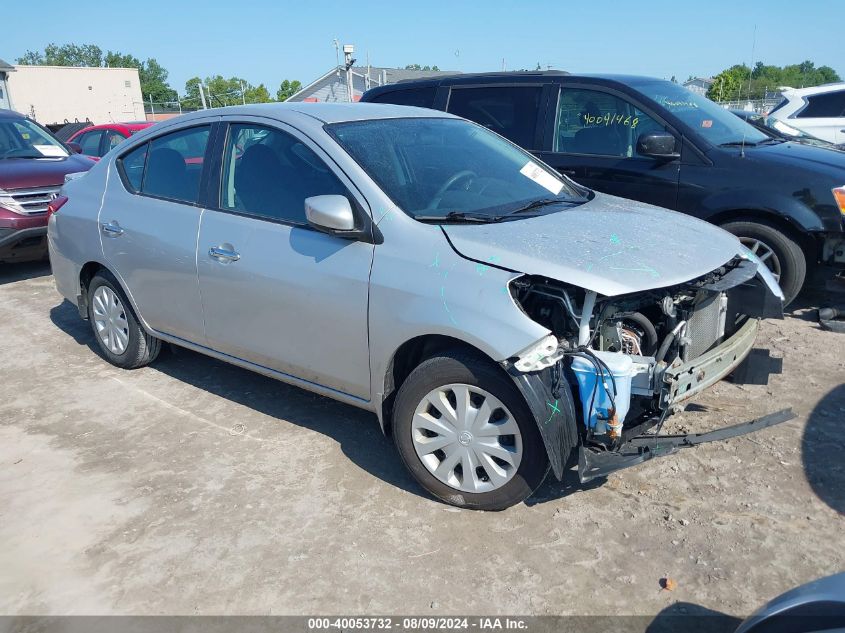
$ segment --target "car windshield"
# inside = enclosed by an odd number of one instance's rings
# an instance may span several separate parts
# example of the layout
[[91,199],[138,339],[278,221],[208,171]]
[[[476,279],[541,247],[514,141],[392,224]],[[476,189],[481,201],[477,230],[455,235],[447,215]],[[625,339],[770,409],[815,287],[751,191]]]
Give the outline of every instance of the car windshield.
[[329,125],[326,129],[398,206],[411,216],[422,220],[491,221],[524,211],[538,213],[560,210],[560,203],[575,204],[585,201],[585,197],[556,173],[541,165],[531,155],[482,127],[464,120],[440,118],[402,118],[359,121]]
[[735,115],[703,96],[695,93],[677,84],[666,81],[649,81],[636,86],[642,93],[666,109],[696,132],[707,141],[715,146],[744,144],[751,146],[767,140],[769,137]]
[[64,146],[49,133],[31,121],[23,118],[0,119],[0,159],[9,158],[60,158],[67,157],[68,153]]
[[786,136],[798,139],[802,139],[821,140],[771,116],[761,117],[764,125],[777,131]]

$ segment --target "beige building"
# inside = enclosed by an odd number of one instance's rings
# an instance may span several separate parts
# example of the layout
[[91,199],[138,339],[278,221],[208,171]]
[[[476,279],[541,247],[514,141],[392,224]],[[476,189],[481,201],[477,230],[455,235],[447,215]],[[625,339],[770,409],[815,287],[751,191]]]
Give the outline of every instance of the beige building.
[[89,120],[95,124],[115,122],[141,121],[145,119],[144,109],[137,68],[70,67],[17,65],[6,76],[7,96],[11,109],[26,115],[44,125]]

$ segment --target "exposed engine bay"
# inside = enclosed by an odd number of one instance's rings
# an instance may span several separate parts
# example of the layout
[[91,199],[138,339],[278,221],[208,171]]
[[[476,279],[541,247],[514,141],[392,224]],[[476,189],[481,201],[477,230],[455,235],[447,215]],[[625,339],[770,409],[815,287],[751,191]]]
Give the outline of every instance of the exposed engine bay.
[[782,317],[782,304],[757,274],[757,264],[740,256],[700,278],[674,286],[610,297],[537,276],[522,276],[511,283],[511,295],[527,315],[553,333],[511,360],[512,371],[535,372],[550,368],[557,388],[568,383],[573,393],[582,444],[612,451],[656,425],[658,434],[667,415],[682,409],[685,401],[733,371],[749,353],[756,337],[758,317]]

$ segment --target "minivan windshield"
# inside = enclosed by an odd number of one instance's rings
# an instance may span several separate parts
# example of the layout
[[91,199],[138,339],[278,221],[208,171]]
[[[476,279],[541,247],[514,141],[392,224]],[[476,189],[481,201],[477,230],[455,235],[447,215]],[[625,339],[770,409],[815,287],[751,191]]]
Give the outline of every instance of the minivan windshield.
[[549,212],[586,201],[586,197],[553,171],[541,165],[528,153],[480,126],[460,119],[434,118],[393,118],[339,123],[326,126],[327,130],[397,205],[408,214],[422,221],[493,221]]
[[749,124],[707,98],[672,82],[655,80],[636,84],[640,92],[667,110],[694,130],[707,141],[716,146],[727,146],[744,144],[750,146],[766,141],[769,137]]
[[68,152],[62,144],[46,131],[28,119],[22,118],[1,118],[0,123],[0,159],[13,158],[63,158],[68,156]]

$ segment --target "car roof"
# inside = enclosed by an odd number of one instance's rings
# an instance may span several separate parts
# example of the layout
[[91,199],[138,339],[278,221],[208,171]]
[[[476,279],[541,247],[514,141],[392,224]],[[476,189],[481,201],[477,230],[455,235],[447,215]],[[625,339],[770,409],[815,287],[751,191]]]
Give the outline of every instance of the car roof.
[[484,83],[502,83],[575,82],[582,80],[591,83],[610,82],[623,85],[634,86],[652,82],[663,82],[669,80],[646,76],[618,74],[594,73],[572,74],[566,71],[555,70],[545,71],[504,71],[484,73],[464,73],[442,77],[425,78],[417,80],[406,80],[373,88],[367,93],[374,95],[403,90],[416,86],[447,86]]
[[253,104],[201,110],[179,117],[180,121],[212,115],[228,116],[237,115],[251,115],[286,120],[299,115],[304,115],[325,123],[335,123],[393,118],[456,118],[449,114],[425,108],[387,104],[361,103],[330,103],[288,102],[280,103]]
[[800,97],[817,94],[821,94],[829,92],[833,92],[845,89],[845,82],[838,82],[803,88],[782,87],[782,92],[783,96],[791,98],[794,97]]
[[135,130],[145,129],[153,125],[155,122],[137,122],[125,123],[117,122],[115,123],[99,124],[84,128],[84,131],[117,129],[118,130],[124,129]]

